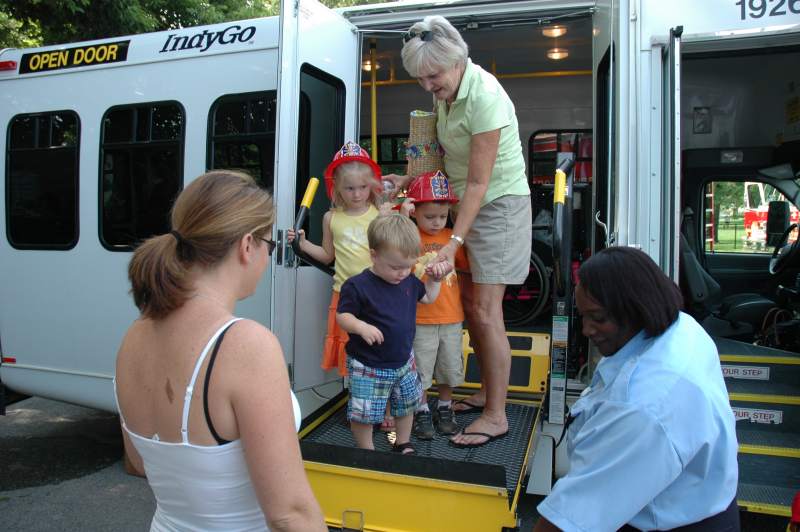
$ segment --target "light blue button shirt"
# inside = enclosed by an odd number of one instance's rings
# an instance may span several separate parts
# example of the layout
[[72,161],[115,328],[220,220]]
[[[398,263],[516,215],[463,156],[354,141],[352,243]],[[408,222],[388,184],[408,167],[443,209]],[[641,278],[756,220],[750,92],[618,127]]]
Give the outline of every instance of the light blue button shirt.
[[537,508],[540,514],[564,531],[614,531],[627,523],[642,530],[668,529],[693,523],[726,510],[736,494],[738,474],[735,420],[730,405],[715,344],[692,317],[680,312],[679,318],[660,336],[647,339],[641,331],[612,356],[605,357],[598,365],[589,390],[569,409],[575,419],[568,429],[567,441],[570,464],[568,473],[556,482],[552,492]]

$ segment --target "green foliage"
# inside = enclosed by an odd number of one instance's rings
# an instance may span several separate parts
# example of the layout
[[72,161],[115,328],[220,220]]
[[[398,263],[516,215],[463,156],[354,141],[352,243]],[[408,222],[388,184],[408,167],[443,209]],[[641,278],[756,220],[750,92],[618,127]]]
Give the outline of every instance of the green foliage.
[[[60,44],[230,21],[278,15],[281,0],[0,0],[0,47],[27,47]],[[323,4],[332,8],[377,3],[385,0],[322,0]]]
[[29,21],[23,22],[13,17],[7,12],[2,9],[2,5],[0,3],[0,49],[9,47],[22,48],[40,46],[42,41],[40,25],[34,21]]
[[[279,0],[37,0],[0,0],[0,47],[26,45],[48,45],[103,38],[206,24],[274,15],[278,13]],[[40,36],[38,41],[25,41],[15,37],[16,34]],[[4,24],[3,14],[7,14],[8,23]],[[6,26],[15,30],[6,32]]]

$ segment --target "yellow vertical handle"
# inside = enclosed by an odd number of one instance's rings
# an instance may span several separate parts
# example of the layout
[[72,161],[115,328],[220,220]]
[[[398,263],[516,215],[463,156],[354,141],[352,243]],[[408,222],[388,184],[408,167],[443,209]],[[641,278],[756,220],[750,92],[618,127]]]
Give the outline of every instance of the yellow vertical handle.
[[566,175],[564,171],[558,168],[555,173],[554,196],[554,204],[559,203],[563,205],[565,203],[566,189]]
[[311,177],[308,184],[301,202],[301,207],[310,208],[316,193],[319,183],[319,179],[315,177]]

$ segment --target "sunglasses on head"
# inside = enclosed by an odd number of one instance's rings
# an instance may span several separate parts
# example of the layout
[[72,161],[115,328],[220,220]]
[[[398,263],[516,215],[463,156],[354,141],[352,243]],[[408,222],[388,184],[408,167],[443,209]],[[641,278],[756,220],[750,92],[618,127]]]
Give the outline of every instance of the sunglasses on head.
[[403,42],[406,43],[415,38],[415,37],[419,37],[421,41],[426,42],[430,42],[433,38],[433,32],[426,30],[419,32],[413,31],[409,31],[403,35]]

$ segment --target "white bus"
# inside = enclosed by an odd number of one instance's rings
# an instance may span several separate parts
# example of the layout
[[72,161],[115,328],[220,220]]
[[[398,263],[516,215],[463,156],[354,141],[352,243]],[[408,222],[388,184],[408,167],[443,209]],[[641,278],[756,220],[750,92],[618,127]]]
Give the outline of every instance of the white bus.
[[[692,258],[717,285],[716,298],[758,291],[762,299],[748,299],[757,314],[728,319],[750,323],[749,338],[716,328],[721,352],[739,356],[735,340],[753,340],[778,284],[793,285],[793,263],[770,275],[770,253],[723,253],[703,243],[709,191],[718,182],[762,182],[772,186],[797,208],[800,201],[800,74],[800,2],[796,0],[672,0],[506,0],[403,1],[331,11],[313,0],[282,1],[282,16],[33,49],[0,51],[0,136],[5,186],[0,188],[3,236],[0,240],[0,379],[15,391],[113,411],[112,381],[116,351],[126,327],[138,314],[128,293],[126,270],[132,248],[143,238],[168,231],[168,212],[173,198],[189,180],[212,168],[243,168],[274,192],[277,208],[275,261],[255,295],[238,304],[236,313],[268,325],[280,338],[303,412],[307,417],[343,390],[340,377],[319,368],[331,282],[330,276],[297,260],[283,240],[310,176],[319,176],[335,150],[346,140],[363,138],[387,171],[402,168],[402,142],[408,131],[408,111],[430,108],[430,97],[401,68],[401,33],[426,14],[443,14],[462,31],[473,60],[497,76],[515,103],[537,217],[545,225],[552,207],[552,170],[567,157],[576,161],[571,191],[572,239],[568,260],[578,261],[607,245],[635,245],[648,252],[689,294],[688,307],[712,329],[720,307],[709,294],[692,291],[683,258]],[[547,438],[541,437],[524,458],[523,476],[532,469],[531,484],[545,493],[554,479]],[[592,348],[573,330],[566,376],[573,391],[593,368]],[[795,478],[774,503],[740,496],[740,504],[758,511],[786,514],[788,492],[800,489]],[[550,314],[545,311],[515,331],[543,335],[545,356],[549,354]],[[326,200],[320,192],[307,221],[308,238],[319,240]],[[786,410],[779,433],[800,430],[799,412]],[[538,230],[534,249],[547,256],[548,230]],[[560,425],[550,426],[537,416],[537,434],[559,433]],[[558,455],[556,475],[567,467]],[[739,408],[763,408],[753,400]],[[791,353],[783,361],[795,368]]]

